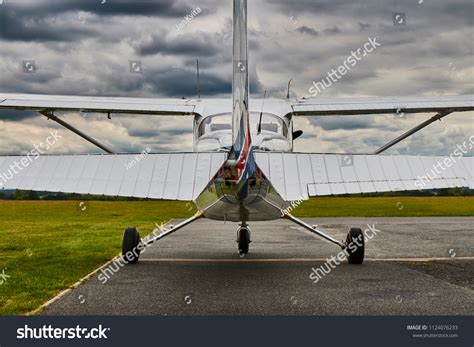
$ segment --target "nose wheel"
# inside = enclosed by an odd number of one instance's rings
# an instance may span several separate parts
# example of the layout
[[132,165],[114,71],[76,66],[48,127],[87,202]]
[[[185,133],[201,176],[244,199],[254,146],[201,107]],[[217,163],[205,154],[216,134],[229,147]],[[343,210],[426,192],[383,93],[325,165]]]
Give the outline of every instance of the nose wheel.
[[243,258],[249,251],[249,245],[251,241],[250,238],[250,229],[246,226],[248,225],[242,224],[237,231],[237,239],[239,255]]

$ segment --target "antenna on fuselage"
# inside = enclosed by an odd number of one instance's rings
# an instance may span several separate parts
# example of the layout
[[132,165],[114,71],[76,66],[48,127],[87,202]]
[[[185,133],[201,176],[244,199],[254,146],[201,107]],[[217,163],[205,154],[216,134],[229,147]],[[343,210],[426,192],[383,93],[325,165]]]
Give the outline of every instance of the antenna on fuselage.
[[199,65],[199,61],[200,60],[196,59],[197,76],[197,89],[198,99],[201,99],[200,81]]
[[291,83],[293,79],[291,79],[288,81],[287,94],[286,99],[288,99],[289,101],[290,97],[290,89]]
[[262,119],[264,107],[264,104],[266,96],[266,89],[264,92],[263,102],[262,100],[262,106],[261,110],[260,115],[258,126],[258,135],[260,135],[261,131]]

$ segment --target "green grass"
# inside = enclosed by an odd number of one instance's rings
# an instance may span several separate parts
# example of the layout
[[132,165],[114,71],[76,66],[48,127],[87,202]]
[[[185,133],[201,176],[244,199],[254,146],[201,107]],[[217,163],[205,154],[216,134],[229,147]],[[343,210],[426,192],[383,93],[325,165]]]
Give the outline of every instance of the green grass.
[[[64,289],[69,287],[79,279],[120,253],[122,233],[124,228],[131,225],[137,226],[145,235],[154,229],[155,223],[165,222],[173,218],[190,217],[193,213],[185,203],[164,201],[128,202],[104,202],[94,201],[86,202],[86,209],[82,211],[77,201],[53,201],[49,202],[33,201],[5,201],[0,203],[0,276],[5,269],[5,274],[9,276],[0,287],[0,314],[5,315],[23,314],[35,309]],[[385,197],[383,198],[316,198],[304,203],[294,211],[295,215],[302,217],[372,216],[474,216],[474,197],[431,197],[425,198],[403,197]]]
[[49,299],[116,255],[120,252],[122,234],[125,227],[133,225],[138,227],[145,235],[154,230],[155,223],[167,222],[172,218],[190,217],[195,211],[188,211],[186,203],[174,202],[102,202],[94,201],[86,202],[86,208],[83,212],[76,201],[38,202],[0,202],[0,276],[5,268],[5,274],[9,276],[0,287],[0,315],[23,314],[36,308]]
[[413,197],[402,196],[398,197],[362,197],[358,198],[350,197],[325,197],[313,198],[305,202],[299,206],[292,212],[295,216],[302,217],[407,217],[449,216],[474,216],[474,197]]

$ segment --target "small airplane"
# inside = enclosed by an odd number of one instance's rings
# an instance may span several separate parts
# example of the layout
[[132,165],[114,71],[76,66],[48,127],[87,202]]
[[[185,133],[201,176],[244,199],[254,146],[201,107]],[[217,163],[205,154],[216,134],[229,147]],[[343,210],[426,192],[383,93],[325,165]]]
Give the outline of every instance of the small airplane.
[[[158,99],[15,94],[0,94],[0,109],[28,110],[37,111],[49,119],[55,121],[105,151],[105,154],[71,155],[43,155],[31,161],[8,180],[0,180],[3,189],[16,189],[187,201],[194,201],[198,212],[192,217],[145,241],[141,240],[138,230],[131,226],[124,231],[122,252],[129,263],[136,263],[143,248],[201,218],[240,223],[237,232],[238,249],[241,256],[248,253],[251,240],[248,222],[286,218],[345,250],[350,264],[361,264],[364,259],[364,236],[361,229],[356,227],[350,229],[345,240],[341,241],[293,216],[289,211],[294,202],[319,196],[458,187],[474,188],[474,158],[458,156],[455,163],[432,177],[427,174],[433,166],[447,158],[403,155],[380,155],[384,151],[436,121],[452,113],[474,110],[473,95],[459,96],[345,99],[328,99],[316,98],[291,100],[288,93],[286,99],[249,99],[248,47],[247,32],[247,0],[233,0],[233,70],[232,99]],[[149,153],[134,166],[127,165],[136,154],[118,154],[54,114],[68,111],[110,114],[126,114],[193,117],[194,153]],[[293,129],[293,118],[303,116],[336,116],[400,113],[436,113],[436,115],[384,145],[373,154],[322,154],[293,152],[293,143],[304,132]],[[0,173],[5,172],[22,158],[17,156],[0,156]]]

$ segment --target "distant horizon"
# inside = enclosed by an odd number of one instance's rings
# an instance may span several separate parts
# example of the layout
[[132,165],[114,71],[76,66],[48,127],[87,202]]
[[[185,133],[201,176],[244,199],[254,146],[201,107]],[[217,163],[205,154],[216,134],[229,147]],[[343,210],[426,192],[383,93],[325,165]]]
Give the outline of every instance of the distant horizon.
[[[377,197],[398,197],[402,196],[413,197],[435,197],[439,196],[450,197],[474,197],[474,189],[464,188],[445,188],[443,189],[437,189],[425,190],[421,192],[417,191],[395,192],[368,193],[364,194],[356,194],[332,196],[327,196],[325,197],[340,198]],[[33,192],[39,198],[29,200],[32,201],[42,200],[47,201],[61,200],[76,201],[108,201],[112,200],[123,201],[138,201],[149,200],[145,198],[135,198],[99,195],[82,194],[74,193],[68,193],[40,191],[22,190],[18,190],[23,193]],[[0,201],[26,201],[22,199],[4,199],[3,197],[9,197],[14,194],[17,190],[3,190],[0,193]],[[46,197],[50,197],[52,199],[43,199]],[[315,197],[316,199],[321,197]]]

